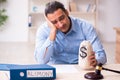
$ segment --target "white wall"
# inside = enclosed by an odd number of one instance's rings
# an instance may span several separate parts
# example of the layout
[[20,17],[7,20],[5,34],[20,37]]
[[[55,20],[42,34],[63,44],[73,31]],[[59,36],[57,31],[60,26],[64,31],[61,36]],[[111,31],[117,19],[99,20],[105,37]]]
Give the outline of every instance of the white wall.
[[28,0],[7,0],[7,1],[4,6],[7,8],[7,13],[9,17],[8,18],[7,22],[3,27],[5,28],[1,30],[3,31],[0,31],[0,41],[7,41],[5,42],[10,41],[8,42],[13,41],[17,42],[26,41],[28,40],[28,30],[27,23],[28,17],[27,19],[28,11]]
[[101,37],[103,41],[108,42],[115,42],[116,37],[115,30],[114,31],[113,27],[118,27],[116,26],[120,27],[120,0],[98,0],[99,2],[99,14],[98,12],[99,17],[97,18],[99,18],[98,23],[98,29]]

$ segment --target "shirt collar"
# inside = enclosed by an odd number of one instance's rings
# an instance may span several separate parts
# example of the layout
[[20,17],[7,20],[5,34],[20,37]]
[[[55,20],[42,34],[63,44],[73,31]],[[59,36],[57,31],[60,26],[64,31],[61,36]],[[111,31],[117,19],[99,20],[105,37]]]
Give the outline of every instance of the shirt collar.
[[77,31],[77,27],[74,21],[74,18],[73,17],[69,17],[69,18],[71,22],[71,27],[70,31],[78,32]]

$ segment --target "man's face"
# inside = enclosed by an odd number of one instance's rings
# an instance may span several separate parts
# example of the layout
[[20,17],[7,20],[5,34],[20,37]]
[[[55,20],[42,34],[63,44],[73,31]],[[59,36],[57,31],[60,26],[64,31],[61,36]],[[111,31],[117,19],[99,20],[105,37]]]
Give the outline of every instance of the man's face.
[[48,21],[49,19],[50,21],[50,22],[54,24],[58,30],[59,30],[65,33],[68,32],[68,31],[70,27],[70,21],[68,17],[68,12],[67,11],[65,12],[61,10],[63,9],[59,9],[57,10],[53,13],[51,13],[47,14]]

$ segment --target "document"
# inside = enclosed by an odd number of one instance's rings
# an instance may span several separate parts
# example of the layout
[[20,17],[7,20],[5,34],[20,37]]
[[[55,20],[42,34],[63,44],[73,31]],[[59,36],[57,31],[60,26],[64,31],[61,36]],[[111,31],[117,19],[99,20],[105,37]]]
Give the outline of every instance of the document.
[[56,68],[56,72],[59,73],[78,73],[79,72],[74,65],[52,65]]

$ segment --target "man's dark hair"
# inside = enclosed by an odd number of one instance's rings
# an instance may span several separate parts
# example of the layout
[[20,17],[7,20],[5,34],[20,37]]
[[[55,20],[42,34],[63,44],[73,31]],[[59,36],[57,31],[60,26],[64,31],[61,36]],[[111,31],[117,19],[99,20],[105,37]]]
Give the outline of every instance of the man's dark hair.
[[45,14],[47,17],[47,14],[52,13],[57,10],[60,9],[64,10],[62,11],[66,11],[66,10],[63,4],[57,1],[52,1],[48,3],[47,2],[45,9]]

